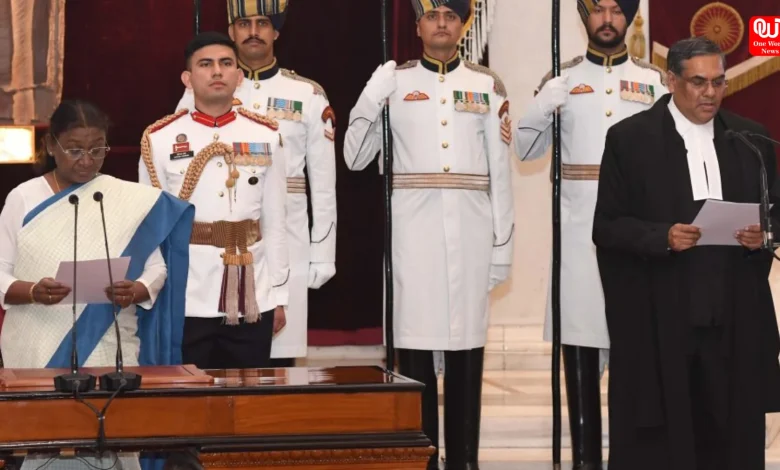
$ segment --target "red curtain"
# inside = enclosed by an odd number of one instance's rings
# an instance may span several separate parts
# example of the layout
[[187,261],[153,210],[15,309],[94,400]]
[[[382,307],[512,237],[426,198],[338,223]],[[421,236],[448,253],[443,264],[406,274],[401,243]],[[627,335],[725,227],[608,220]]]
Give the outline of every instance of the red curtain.
[[[652,42],[657,42],[668,48],[676,41],[688,37],[705,34],[716,42],[727,52],[727,67],[732,67],[751,58],[748,50],[750,18],[754,16],[780,15],[780,8],[776,0],[722,0],[718,2],[711,2],[707,0],[653,0],[650,6],[650,34]],[[780,68],[780,58],[776,58],[771,62],[753,70],[748,74],[729,81],[729,96],[724,100],[723,107],[733,112],[762,123],[775,138],[780,138],[780,121],[769,97],[773,96],[780,87],[780,73],[776,73]],[[658,51],[654,50],[654,61],[665,68],[665,59],[656,57]],[[740,36],[740,18],[742,26],[742,33]]]
[[[282,66],[319,82],[326,90],[337,117],[337,190],[338,204],[337,275],[321,289],[310,291],[309,304],[310,341],[312,345],[351,344],[381,344],[383,300],[382,249],[383,245],[381,179],[374,167],[362,172],[348,172],[343,159],[343,139],[350,111],[370,76],[382,60],[379,0],[297,0],[291,3],[286,24],[277,45],[277,55]],[[104,166],[104,173],[136,181],[140,138],[145,127],[173,111],[183,92],[180,76],[184,66],[184,46],[193,34],[193,0],[91,0],[66,2],[66,36],[63,98],[80,98],[93,100],[109,114],[114,124],[109,137],[112,151]],[[227,30],[226,0],[202,0],[201,30]],[[5,165],[0,172],[0,201],[14,187],[32,176],[30,166]],[[395,0],[394,6],[407,14],[409,28],[414,26],[409,0]],[[399,53],[410,59],[420,55],[406,50],[414,44],[408,40]]]
[[418,59],[422,54],[422,45],[416,33],[416,20],[414,10],[409,0],[394,0],[392,4],[391,19],[391,25],[392,39],[391,58],[400,64],[413,59]]

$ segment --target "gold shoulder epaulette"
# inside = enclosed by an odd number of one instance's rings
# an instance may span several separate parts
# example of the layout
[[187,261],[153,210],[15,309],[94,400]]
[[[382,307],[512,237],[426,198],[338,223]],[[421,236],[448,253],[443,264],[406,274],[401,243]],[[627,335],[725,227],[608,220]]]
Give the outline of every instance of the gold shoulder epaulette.
[[173,114],[168,115],[160,119],[154,123],[147,127],[146,131],[150,134],[155,132],[165,127],[176,120],[189,113],[189,110],[185,108],[180,110]]
[[310,84],[313,88],[314,94],[318,94],[323,96],[327,100],[327,96],[322,86],[315,81],[301,76],[292,71],[282,68],[281,72],[283,76],[291,79],[303,82]]
[[[575,57],[571,60],[562,63],[560,67],[562,70],[573,67],[577,65],[583,61],[584,56],[580,55]],[[535,95],[541,90],[546,82],[553,78],[553,73],[551,69],[544,77],[539,85],[535,91]]]
[[508,97],[507,96],[507,92],[505,87],[502,81],[498,75],[493,71],[487,67],[473,63],[469,61],[463,60],[464,64],[468,69],[491,76],[494,80],[494,90],[496,94],[504,98]]
[[268,117],[264,115],[247,110],[242,107],[236,109],[236,111],[241,115],[251,120],[267,127],[275,131],[277,131],[279,127],[278,122],[274,119]]
[[402,64],[396,66],[396,70],[403,70],[413,68],[420,62],[417,60],[410,60]]
[[154,164],[151,147],[150,135],[189,113],[188,109],[184,108],[173,114],[165,116],[147,127],[142,135],[141,144],[141,156],[147,171],[151,184],[158,189],[162,189],[162,187]]
[[631,56],[632,62],[639,67],[648,69],[653,70],[659,73],[661,82],[666,88],[667,84],[666,74],[664,70],[656,65],[645,61],[635,56]]

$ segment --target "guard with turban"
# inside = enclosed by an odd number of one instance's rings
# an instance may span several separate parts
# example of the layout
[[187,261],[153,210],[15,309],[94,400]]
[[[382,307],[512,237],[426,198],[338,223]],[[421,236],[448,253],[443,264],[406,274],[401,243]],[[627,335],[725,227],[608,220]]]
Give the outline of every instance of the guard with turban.
[[412,4],[418,21],[425,14],[439,7],[443,6],[449,8],[459,16],[464,24],[466,23],[472,13],[472,0],[412,0]]
[[236,20],[243,18],[249,18],[255,16],[264,16],[269,19],[274,29],[278,31],[282,29],[286,16],[287,8],[289,0],[227,0],[228,17],[228,21],[230,25],[234,24]]
[[[233,106],[265,115],[277,121],[286,151],[287,195],[287,240],[289,248],[290,272],[286,285],[289,292],[289,303],[286,310],[287,324],[273,339],[271,350],[271,365],[275,367],[293,367],[296,359],[307,355],[308,289],[319,289],[335,275],[336,238],[337,234],[335,139],[336,116],[325,92],[318,83],[279,66],[274,53],[274,46],[286,17],[290,0],[226,0],[230,25],[229,33],[238,48],[239,66],[246,75],[234,94]],[[247,174],[245,191],[251,191],[262,178],[262,168],[258,167]],[[177,108],[194,109],[193,93],[186,91]],[[311,205],[311,218],[308,214],[307,205]]]
[[[561,117],[561,151],[562,165],[561,204],[569,214],[561,221],[562,243],[561,274],[561,334],[571,436],[572,459],[576,470],[602,469],[602,429],[600,380],[607,361],[610,344],[600,275],[592,233],[601,159],[604,151],[607,129],[633,114],[649,109],[655,101],[667,92],[664,72],[641,59],[629,56],[625,42],[626,33],[638,10],[640,0],[575,0],[588,34],[589,42],[586,53],[561,64],[561,76],[553,78],[551,72],[546,75],[536,91],[535,102],[518,121],[514,134],[516,155],[524,161],[543,157],[551,144],[553,115],[558,109]],[[544,337],[547,342],[552,340],[551,307],[548,303]]]
[[374,161],[382,147],[382,110],[387,102],[390,109],[389,129],[393,142],[392,195],[394,315],[392,325],[400,374],[425,384],[421,405],[423,431],[437,450],[428,460],[427,470],[438,470],[440,423],[438,401],[437,364],[444,363],[444,441],[448,470],[479,470],[481,390],[488,320],[489,292],[509,277],[513,258],[514,211],[509,157],[512,131],[506,88],[495,72],[459,57],[461,39],[473,15],[474,0],[411,0],[417,17],[417,32],[422,43],[422,58],[398,65],[392,60],[378,67],[366,85],[351,112],[344,142],[344,157],[349,170],[362,171]]
[[[628,26],[632,23],[639,9],[640,0],[619,0],[611,3],[616,3],[625,18]],[[577,9],[583,21],[587,26],[588,18],[595,9],[599,6],[603,7],[606,2],[599,0],[577,0]]]

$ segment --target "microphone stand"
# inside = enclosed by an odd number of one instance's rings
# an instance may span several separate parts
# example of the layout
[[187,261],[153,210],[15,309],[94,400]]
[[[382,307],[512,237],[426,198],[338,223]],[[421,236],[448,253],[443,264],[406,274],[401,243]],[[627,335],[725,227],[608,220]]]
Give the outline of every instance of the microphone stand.
[[117,341],[116,370],[115,372],[102,375],[100,379],[100,390],[117,391],[121,388],[126,391],[135,390],[140,387],[142,376],[131,372],[124,372],[123,367],[123,361],[121,345],[121,337],[118,322],[118,314],[120,309],[116,309],[117,306],[109,252],[103,202],[103,194],[99,191],[94,193],[93,199],[99,203],[100,207],[103,229],[105,247],[108,266],[109,281],[111,286],[111,290],[112,312],[114,316],[114,324]]
[[726,134],[739,140],[757,156],[760,165],[760,190],[761,194],[760,213],[760,223],[763,236],[762,248],[771,252],[777,259],[777,255],[774,254],[774,250],[777,246],[774,241],[770,210],[771,208],[769,197],[768,179],[763,154],[747,137],[760,137],[773,142],[773,140],[760,134],[746,132],[737,132],[729,129]]
[[96,377],[92,375],[83,373],[79,371],[77,346],[77,315],[76,311],[77,273],[77,231],[79,199],[77,195],[71,194],[68,200],[74,207],[74,244],[73,267],[72,311],[72,328],[71,335],[72,343],[71,366],[70,373],[58,375],[54,379],[55,391],[66,393],[84,393],[95,389],[96,383]]

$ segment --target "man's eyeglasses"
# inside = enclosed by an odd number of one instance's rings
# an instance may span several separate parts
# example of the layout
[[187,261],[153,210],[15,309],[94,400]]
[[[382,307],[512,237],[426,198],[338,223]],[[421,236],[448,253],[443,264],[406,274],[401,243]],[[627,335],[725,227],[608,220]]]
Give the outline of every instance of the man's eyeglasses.
[[89,150],[80,148],[64,149],[56,137],[57,136],[52,136],[64,154],[71,160],[79,160],[83,158],[88,154],[94,160],[101,160],[105,158],[107,153],[110,151],[110,147],[96,147]]
[[698,76],[690,78],[687,78],[680,75],[676,76],[685,81],[691,85],[695,89],[699,90],[703,90],[707,88],[711,84],[713,88],[717,90],[727,86],[728,80],[724,77],[720,77],[710,80]]

